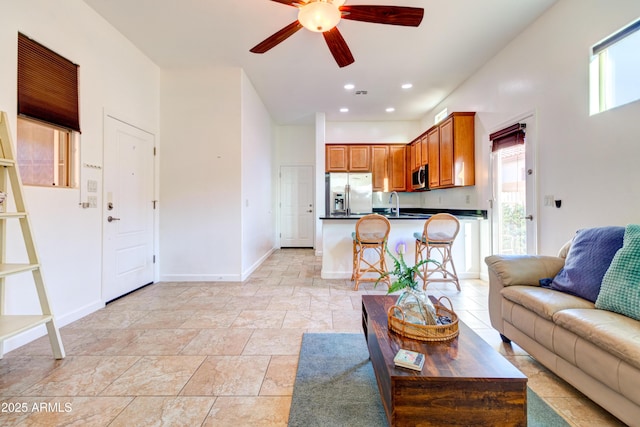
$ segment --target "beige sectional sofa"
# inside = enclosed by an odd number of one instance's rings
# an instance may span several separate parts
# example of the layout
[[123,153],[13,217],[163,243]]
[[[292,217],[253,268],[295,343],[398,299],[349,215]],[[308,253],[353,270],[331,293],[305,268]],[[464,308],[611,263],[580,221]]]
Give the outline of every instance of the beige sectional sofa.
[[492,326],[500,333],[505,341],[512,340],[538,361],[626,424],[640,427],[640,321],[617,313],[596,308],[594,303],[573,295],[540,286],[540,279],[552,278],[563,268],[568,249],[567,245],[558,256],[506,256],[494,255],[486,258],[490,280],[489,309]]

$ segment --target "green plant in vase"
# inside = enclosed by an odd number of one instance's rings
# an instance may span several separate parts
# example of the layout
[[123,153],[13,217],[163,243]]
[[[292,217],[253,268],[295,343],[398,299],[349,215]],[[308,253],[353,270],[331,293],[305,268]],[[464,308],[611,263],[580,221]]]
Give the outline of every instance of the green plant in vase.
[[425,264],[431,262],[438,264],[438,261],[431,259],[422,260],[412,266],[408,266],[403,257],[403,250],[404,245],[399,245],[396,249],[398,257],[394,256],[387,247],[386,251],[393,260],[394,269],[383,274],[376,282],[374,288],[383,279],[389,276],[396,277],[386,293],[389,294],[399,291],[401,292],[395,305],[400,308],[394,311],[394,317],[403,318],[405,322],[424,325],[436,325],[438,319],[435,308],[423,290],[419,288],[419,284],[416,279],[419,275],[421,267]]

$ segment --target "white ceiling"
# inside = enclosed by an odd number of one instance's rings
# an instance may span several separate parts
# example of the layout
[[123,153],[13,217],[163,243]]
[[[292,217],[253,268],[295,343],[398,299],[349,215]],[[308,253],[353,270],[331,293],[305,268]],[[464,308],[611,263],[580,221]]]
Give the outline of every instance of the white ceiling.
[[[426,10],[419,28],[375,24],[342,19],[338,26],[355,59],[355,63],[339,69],[330,53],[321,34],[302,29],[273,49],[261,55],[248,52],[253,46],[297,19],[297,9],[274,1],[258,0],[84,0],[162,68],[201,66],[231,66],[243,68],[277,124],[312,123],[316,112],[325,112],[327,121],[416,120],[421,118],[553,4],[557,0],[348,0],[347,5],[388,5],[422,7]],[[355,83],[355,90],[367,90],[368,95],[356,95],[342,87],[347,83]],[[414,83],[412,89],[404,90],[399,86],[406,82]],[[395,107],[395,113],[385,113],[386,107]],[[341,107],[349,108],[349,113],[339,113]]]

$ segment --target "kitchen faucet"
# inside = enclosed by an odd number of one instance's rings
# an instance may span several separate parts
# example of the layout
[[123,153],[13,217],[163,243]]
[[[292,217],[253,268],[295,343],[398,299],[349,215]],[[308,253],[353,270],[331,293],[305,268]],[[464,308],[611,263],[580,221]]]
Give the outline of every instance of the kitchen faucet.
[[[390,193],[389,204],[391,204],[394,195],[396,196],[396,200],[395,217],[399,217],[400,215],[400,207],[399,196],[397,192],[395,191],[394,191]],[[392,211],[393,213],[393,208]]]

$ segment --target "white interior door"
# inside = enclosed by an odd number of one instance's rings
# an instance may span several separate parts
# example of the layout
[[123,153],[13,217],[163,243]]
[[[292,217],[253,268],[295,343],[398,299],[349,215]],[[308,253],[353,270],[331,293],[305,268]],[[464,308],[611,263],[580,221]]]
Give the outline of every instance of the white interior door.
[[535,116],[529,115],[516,121],[526,125],[525,143],[496,151],[491,153],[492,207],[491,211],[492,227],[492,253],[501,254],[537,254],[537,199],[535,171]]
[[313,168],[309,166],[282,166],[280,172],[281,216],[281,247],[314,247],[314,223]]
[[154,199],[154,135],[148,133],[114,118],[105,116],[104,166],[103,249],[103,299],[107,302],[152,282],[154,277]]

